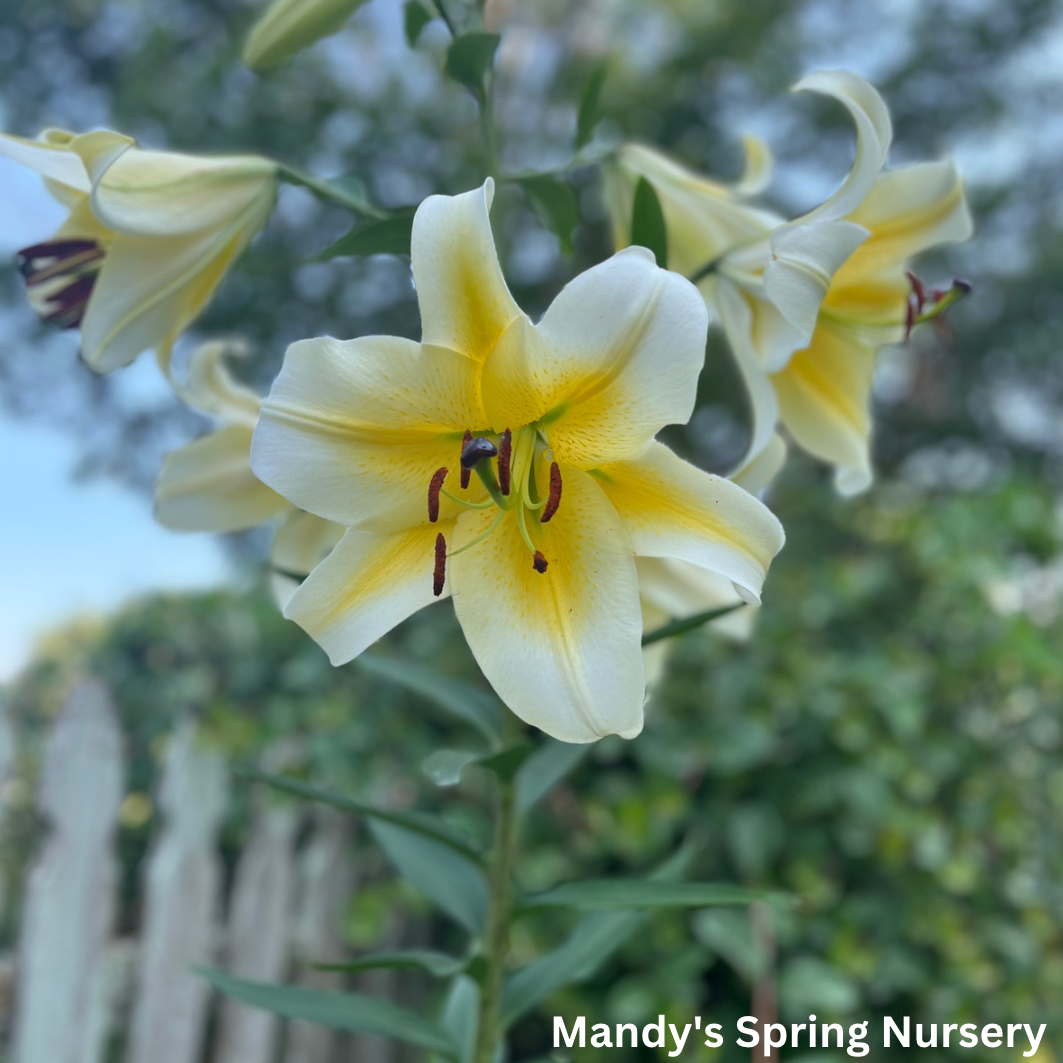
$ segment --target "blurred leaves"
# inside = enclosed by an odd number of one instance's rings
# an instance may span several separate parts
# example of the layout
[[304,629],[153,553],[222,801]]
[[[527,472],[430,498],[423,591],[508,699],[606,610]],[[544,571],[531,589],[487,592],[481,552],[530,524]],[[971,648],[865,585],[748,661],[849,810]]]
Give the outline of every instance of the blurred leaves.
[[631,244],[647,248],[654,254],[658,266],[667,269],[668,257],[667,233],[663,213],[659,199],[651,183],[641,176],[635,190],[631,230]]
[[498,47],[501,39],[498,34],[478,32],[470,32],[455,39],[448,50],[445,67],[447,75],[471,90],[478,93],[483,91],[485,81],[491,72]]

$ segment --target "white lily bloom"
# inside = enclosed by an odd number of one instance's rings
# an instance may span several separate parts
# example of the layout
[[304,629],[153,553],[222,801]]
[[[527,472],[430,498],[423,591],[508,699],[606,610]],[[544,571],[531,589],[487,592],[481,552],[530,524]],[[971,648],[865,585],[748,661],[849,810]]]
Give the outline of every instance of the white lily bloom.
[[678,558],[722,575],[748,600],[757,600],[768,564],[784,541],[781,527],[765,506],[738,486],[688,465],[653,438],[663,426],[688,420],[703,359],[707,313],[695,288],[679,276],[659,269],[644,249],[632,248],[574,278],[535,326],[516,305],[501,274],[489,221],[491,182],[462,196],[429,196],[414,216],[412,261],[422,320],[422,343],[390,337],[306,340],[292,345],[263,409],[251,450],[254,473],[297,506],[352,529],[292,596],[285,613],[312,634],[336,665],[350,660],[415,611],[449,594],[470,647],[488,680],[517,715],[564,741],[585,742],[613,732],[633,737],[642,727],[645,678],[640,646],[642,629],[635,555]]
[[[736,189],[709,182],[647,148],[622,147],[611,180],[632,190],[640,176],[652,183],[661,202],[669,237],[681,250],[674,268],[696,274],[711,262],[714,267],[699,280],[699,289],[724,329],[747,388],[753,411],[752,439],[745,463],[780,465],[783,444],[776,430],[781,423],[799,446],[836,467],[837,489],[847,494],[863,489],[871,480],[869,395],[877,347],[903,337],[908,289],[904,266],[908,258],[936,244],[967,239],[972,229],[959,177],[951,163],[939,162],[881,173],[891,139],[889,115],[878,93],[863,80],[843,71],[824,71],[807,77],[794,88],[835,97],[849,110],[857,129],[856,157],[850,173],[837,192],[811,212],[791,223],[747,204]],[[630,205],[614,193],[610,204],[618,247],[630,242]]]
[[139,149],[130,138],[106,130],[80,135],[51,128],[37,142],[0,134],[0,153],[39,172],[53,195],[71,211],[68,219],[51,240],[20,251],[30,300],[44,319],[67,328],[81,328],[82,355],[91,368],[104,373],[127,364],[144,350],[154,349],[165,372],[174,340],[201,312],[233,261],[241,254],[269,216],[276,196],[276,166],[256,156],[200,157]]
[[253,70],[263,70],[276,67],[315,42],[338,32],[350,17],[366,0],[274,0],[255,24],[246,42],[242,57],[246,65]]

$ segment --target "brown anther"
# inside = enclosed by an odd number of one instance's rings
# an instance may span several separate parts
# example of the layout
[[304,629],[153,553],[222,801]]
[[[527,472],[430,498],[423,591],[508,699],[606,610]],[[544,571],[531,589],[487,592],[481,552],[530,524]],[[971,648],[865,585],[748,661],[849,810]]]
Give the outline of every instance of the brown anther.
[[912,331],[914,327],[917,311],[915,295],[909,297],[907,304],[906,317],[905,334],[904,338],[906,343],[910,339]]
[[512,441],[511,431],[507,428],[502,435],[498,448],[498,476],[499,488],[502,495],[507,497],[510,493],[511,479],[510,473],[511,469]]
[[[463,464],[460,469],[460,485],[462,490],[466,490],[469,486],[471,475],[471,468],[466,468]],[[472,440],[472,435],[470,430],[466,429],[462,443],[462,454],[467,444]]]
[[926,294],[921,282],[915,274],[906,270],[906,275],[911,285],[912,291],[917,300],[916,312],[921,311],[926,302]]
[[546,572],[548,565],[548,563],[543,554],[538,550],[534,552],[533,563],[533,568],[537,573],[542,574]]
[[428,512],[430,522],[436,522],[439,516],[440,498],[440,491],[449,470],[445,467],[441,467],[432,476],[428,489]]
[[435,559],[433,579],[433,595],[438,598],[442,593],[444,587],[446,575],[446,542],[443,534],[438,532],[435,542]]
[[540,519],[541,524],[549,522],[556,513],[560,505],[562,490],[562,479],[557,462],[552,462],[550,469],[550,485],[548,499]]

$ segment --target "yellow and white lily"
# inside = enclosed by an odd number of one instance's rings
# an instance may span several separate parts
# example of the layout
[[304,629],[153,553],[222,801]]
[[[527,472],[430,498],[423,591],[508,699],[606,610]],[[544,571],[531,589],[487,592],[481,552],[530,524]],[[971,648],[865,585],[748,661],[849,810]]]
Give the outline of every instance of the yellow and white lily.
[[361,7],[365,0],[274,0],[253,27],[245,44],[242,56],[245,64],[253,70],[265,70],[278,66],[303,49],[323,38],[337,33],[354,11]]
[[420,204],[413,225],[412,262],[422,319],[422,342],[389,337],[305,340],[292,345],[263,408],[251,451],[254,473],[298,507],[351,529],[294,594],[285,612],[321,643],[335,665],[351,660],[411,613],[452,594],[457,617],[485,676],[517,716],[563,740],[583,743],[613,732],[629,737],[641,730],[645,689],[636,555],[677,558],[723,575],[748,599],[757,601],[768,564],[783,542],[782,528],[763,504],[736,485],[690,466],[653,438],[663,426],[689,419],[704,352],[707,312],[695,288],[681,277],[658,268],[644,248],[630,248],[572,280],[536,325],[516,305],[501,274],[488,217],[494,184],[454,197],[432,196]]
[[707,181],[649,148],[625,144],[610,171],[610,208],[618,247],[628,244],[634,186],[642,176],[654,186],[663,207],[673,267],[696,277],[708,305],[725,330],[751,398],[754,423],[748,461],[781,444],[775,431],[780,421],[798,445],[835,466],[838,490],[851,494],[870,483],[870,385],[876,348],[903,336],[908,286],[903,267],[908,258],[933,245],[968,238],[971,227],[959,177],[948,161],[881,173],[892,135],[888,112],[877,92],[863,80],[843,71],[822,71],[805,78],[794,89],[830,95],[848,108],[858,131],[854,166],[838,191],[816,209],[791,223],[747,203],[748,184],[731,187]]
[[93,369],[105,373],[130,363],[142,351],[153,348],[165,372],[174,340],[200,314],[224,275],[268,218],[276,198],[276,164],[256,156],[200,157],[139,149],[130,138],[106,130],[80,135],[49,128],[36,141],[0,134],[0,153],[40,173],[50,191],[71,213],[51,240],[21,250],[21,266],[31,301],[44,319],[67,328],[81,328],[82,356]]

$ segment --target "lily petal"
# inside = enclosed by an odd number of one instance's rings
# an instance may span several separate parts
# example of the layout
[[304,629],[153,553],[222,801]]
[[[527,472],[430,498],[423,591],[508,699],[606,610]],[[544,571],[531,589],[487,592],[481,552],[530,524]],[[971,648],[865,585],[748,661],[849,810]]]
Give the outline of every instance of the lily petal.
[[[522,719],[564,742],[589,742],[613,732],[631,738],[641,730],[645,687],[637,579],[629,542],[614,510],[592,478],[572,466],[563,466],[564,501],[545,533],[541,525],[528,529],[550,565],[544,573],[536,572],[512,514],[484,541],[448,562],[456,614],[482,671],[506,704]],[[468,512],[458,519],[457,549],[490,526],[491,514]]]
[[230,425],[200,438],[166,455],[156,486],[155,513],[160,523],[170,528],[193,531],[228,532],[250,528],[266,521],[289,508],[288,503],[254,476],[249,463],[252,431],[248,426]]
[[425,345],[442,346],[482,362],[506,329],[521,313],[508,289],[501,270],[490,225],[489,212],[495,187],[490,177],[482,187],[457,196],[431,195],[420,204],[414,217],[411,247],[411,260],[422,320],[422,341]]
[[274,68],[315,42],[338,32],[350,16],[366,0],[274,0],[252,29],[244,48],[242,56],[244,62],[250,69],[258,71]]
[[748,133],[743,138],[743,146],[745,154],[745,164],[743,173],[734,187],[736,193],[745,197],[755,196],[764,191],[770,183],[773,175],[774,163],[773,152],[764,140]]
[[772,378],[779,398],[781,420],[800,447],[837,467],[836,486],[840,493],[851,496],[867,488],[872,478],[869,450],[870,427],[869,399],[874,370],[875,350],[843,331],[823,324],[817,328],[810,347],[797,353],[785,370]]
[[253,430],[257,423],[262,399],[258,394],[232,376],[226,364],[227,357],[245,357],[247,353],[246,343],[231,340],[209,342],[201,345],[191,356],[188,367],[187,382],[173,381],[174,389],[183,402],[201,412],[227,423],[240,423]]
[[757,603],[769,564],[785,542],[782,526],[764,504],[731,482],[703,471],[679,458],[663,444],[654,441],[638,460],[605,465],[595,474],[626,528],[636,555],[656,557],[673,557],[716,572],[730,580],[744,601]]
[[[346,526],[380,531],[427,522],[427,487],[434,472],[442,466],[456,471],[464,430],[482,428],[486,423],[477,398],[479,364],[454,352],[392,337],[367,337],[346,342],[328,338],[301,341],[288,348],[283,367],[263,405],[253,444],[251,462],[256,474],[299,507]],[[440,509],[444,519],[460,510],[457,505],[443,496]],[[466,497],[472,502],[483,496],[470,492]]]
[[748,459],[738,468],[726,477],[751,494],[758,495],[768,487],[785,465],[788,452],[787,445],[778,433],[773,434],[767,445],[756,455]]
[[300,510],[291,509],[275,533],[270,555],[270,585],[274,598],[282,612],[300,586],[304,576],[325,559],[347,531],[341,526]]
[[[438,599],[433,595],[434,545],[438,532],[448,537],[453,534],[453,522],[442,522],[438,525],[425,525],[397,533],[380,534],[350,529],[327,557],[310,574],[289,601],[283,615],[297,623],[322,646],[334,666],[352,660],[403,620]],[[449,587],[444,586],[442,597],[449,595]]]
[[35,171],[47,180],[82,193],[88,193],[91,188],[91,181],[83,163],[77,154],[64,145],[54,145],[46,142],[30,140],[7,134],[0,134],[0,155]]
[[[704,568],[672,558],[636,557],[636,564],[643,607],[644,624],[650,611],[657,627],[671,620],[683,619],[714,609],[738,604],[742,601],[729,580]],[[745,606],[710,622],[711,629],[732,638],[747,639],[751,633],[756,610],[753,606]]]
[[696,288],[677,274],[658,269],[650,252],[633,246],[576,277],[561,291],[536,327],[519,318],[508,330],[484,364],[482,392],[489,421],[497,429],[544,420],[556,458],[585,469],[637,453],[667,424],[688,421],[693,409],[698,376],[703,365],[709,313]]

